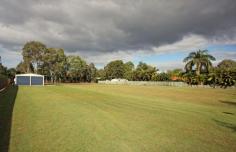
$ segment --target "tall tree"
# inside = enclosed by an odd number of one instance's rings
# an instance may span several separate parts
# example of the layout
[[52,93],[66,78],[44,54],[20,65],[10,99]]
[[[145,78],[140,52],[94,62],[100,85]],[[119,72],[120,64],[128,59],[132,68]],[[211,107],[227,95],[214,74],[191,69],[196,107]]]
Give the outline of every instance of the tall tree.
[[116,61],[112,61],[106,65],[104,69],[106,74],[106,78],[109,79],[118,78],[122,78],[124,77],[125,67],[124,69],[124,64],[122,60],[114,60]]
[[65,80],[66,73],[67,67],[67,59],[63,49],[57,49],[56,53],[57,55],[57,59],[56,59],[57,61],[53,68],[54,69],[55,77],[58,82],[58,80],[62,81],[60,80]]
[[158,68],[157,70],[157,68],[142,62],[138,62],[140,63],[138,64],[136,70],[134,72],[133,79],[137,81],[137,80],[140,81],[147,81],[154,80],[157,75]]
[[90,63],[87,67],[87,82],[91,82],[91,81],[95,82],[96,80],[96,74],[97,70],[94,64],[92,63]]
[[214,85],[212,86],[218,85],[224,88],[235,85],[236,81],[236,62],[232,60],[224,60],[218,64],[217,67],[214,68],[209,75],[209,76],[208,80]]
[[1,64],[0,65],[0,75],[5,75],[6,77],[7,73],[7,67],[6,67]]
[[51,48],[49,48],[45,50],[43,56],[42,54],[42,59],[43,63],[41,67],[41,71],[40,72],[45,75],[49,77],[51,81],[52,82],[61,80],[64,76],[65,78],[66,70],[65,68],[66,64],[66,57],[63,49]]
[[183,73],[184,73],[182,69],[175,69],[171,70],[168,70],[167,73],[169,75],[170,79],[176,81],[177,80],[181,80],[182,78]]
[[124,78],[128,80],[132,80],[133,77],[134,65],[130,60],[128,63],[127,61],[124,65]]
[[33,73],[34,72],[34,68],[32,64],[31,63],[27,63],[24,61],[23,61],[19,63],[16,68],[16,73],[27,73],[28,72]]
[[196,67],[195,72],[198,77],[205,69],[206,72],[210,71],[209,70],[212,66],[212,65],[211,61],[215,61],[216,59],[212,55],[208,54],[208,50],[197,50],[199,51],[189,53],[189,54],[186,58],[185,57],[183,61],[186,62],[185,68],[187,72],[193,70],[193,66],[195,66]]
[[226,59],[222,61],[216,66],[218,67],[226,70],[229,69],[236,69],[236,61],[227,59]]
[[[42,56],[44,52],[45,50],[46,52],[46,45],[43,44],[43,43],[36,41],[31,41],[29,42],[28,42],[24,45],[22,54],[23,56],[24,62],[30,65],[31,64],[33,65],[36,73],[38,72],[38,68],[42,62]],[[27,72],[30,72],[30,66],[28,66]]]
[[106,78],[105,70],[104,69],[100,69],[96,71],[96,79],[99,80],[105,80]]
[[84,77],[84,75],[86,71],[86,66],[87,66],[85,61],[83,60],[78,56],[69,56],[67,57],[68,65],[68,74],[72,81],[75,82],[81,81]]
[[16,72],[16,69],[14,68],[10,68],[8,69],[7,70],[7,75],[10,80],[10,84],[11,82],[13,85]]

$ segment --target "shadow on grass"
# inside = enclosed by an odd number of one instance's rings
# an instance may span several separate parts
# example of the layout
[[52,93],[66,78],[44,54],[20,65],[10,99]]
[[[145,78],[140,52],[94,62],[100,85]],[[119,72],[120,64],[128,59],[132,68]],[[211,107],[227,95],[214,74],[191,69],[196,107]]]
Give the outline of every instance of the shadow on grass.
[[224,103],[229,105],[236,106],[236,102],[230,101],[219,100],[219,102]]
[[234,124],[221,121],[213,119],[217,124],[223,127],[225,127],[232,130],[234,132],[236,132],[236,125]]
[[3,152],[8,152],[9,148],[10,138],[11,127],[13,110],[16,96],[17,95],[18,87],[16,86],[11,86],[2,92],[0,92],[0,151]]
[[234,113],[228,112],[222,112],[222,113],[230,115],[234,115]]

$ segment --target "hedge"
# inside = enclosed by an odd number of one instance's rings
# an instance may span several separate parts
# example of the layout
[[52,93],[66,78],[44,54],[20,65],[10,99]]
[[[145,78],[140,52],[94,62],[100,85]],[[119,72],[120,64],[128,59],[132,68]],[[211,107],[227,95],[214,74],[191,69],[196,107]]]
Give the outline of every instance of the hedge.
[[2,75],[0,75],[0,90],[6,87],[9,83],[9,81],[7,77]]

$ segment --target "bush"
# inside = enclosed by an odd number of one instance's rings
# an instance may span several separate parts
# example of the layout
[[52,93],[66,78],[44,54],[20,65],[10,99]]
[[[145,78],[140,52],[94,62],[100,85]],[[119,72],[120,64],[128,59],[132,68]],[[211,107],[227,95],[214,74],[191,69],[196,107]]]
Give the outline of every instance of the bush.
[[218,67],[216,68],[212,71],[213,72],[209,74],[209,79],[208,79],[213,85],[213,86],[217,85],[221,87],[225,88],[235,85],[236,81],[236,71],[231,69],[227,69],[219,68]]
[[7,86],[8,84],[8,78],[6,76],[2,75],[0,75],[0,90]]
[[164,73],[159,73],[157,76],[157,81],[170,81],[171,79],[169,74],[162,72]]

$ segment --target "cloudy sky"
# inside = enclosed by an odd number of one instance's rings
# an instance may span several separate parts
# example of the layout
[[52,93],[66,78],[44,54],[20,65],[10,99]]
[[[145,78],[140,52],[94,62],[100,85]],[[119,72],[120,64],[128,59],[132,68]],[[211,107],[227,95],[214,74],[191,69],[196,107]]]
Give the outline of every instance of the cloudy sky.
[[100,67],[112,60],[119,59],[126,61],[133,61],[136,65],[140,60],[155,66],[162,70],[171,69],[179,67],[183,67],[182,59],[191,51],[199,49],[208,49],[217,59],[215,64],[225,58],[236,60],[236,0],[0,0],[0,54],[3,64],[9,67],[14,67],[22,60],[21,53],[21,49],[26,42],[32,40],[41,41],[49,47],[53,47],[64,48],[66,54],[80,55],[88,62],[93,62]]

